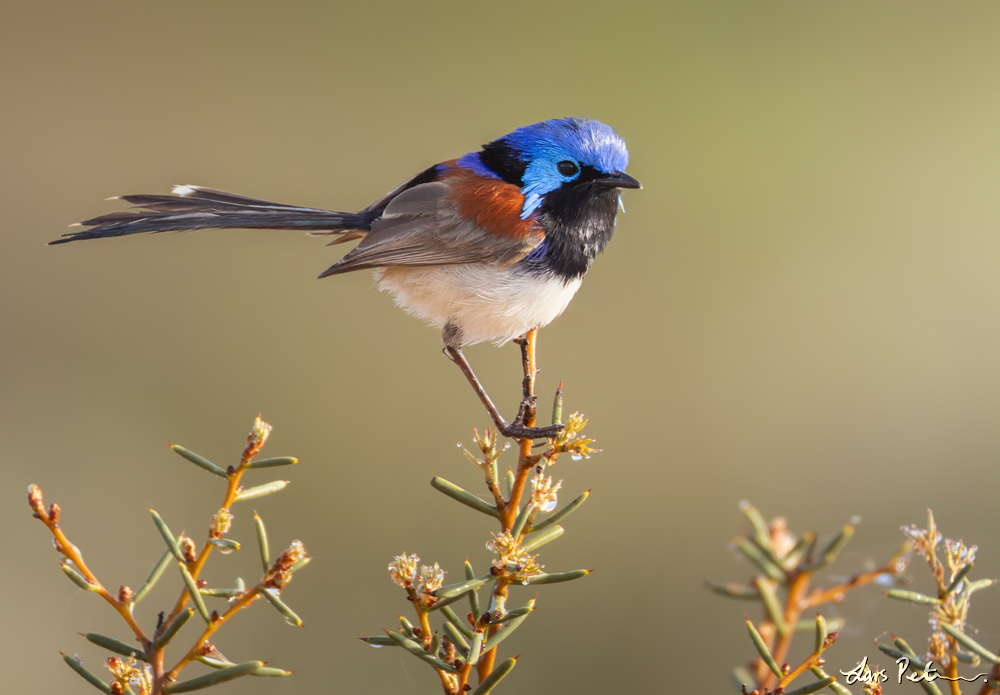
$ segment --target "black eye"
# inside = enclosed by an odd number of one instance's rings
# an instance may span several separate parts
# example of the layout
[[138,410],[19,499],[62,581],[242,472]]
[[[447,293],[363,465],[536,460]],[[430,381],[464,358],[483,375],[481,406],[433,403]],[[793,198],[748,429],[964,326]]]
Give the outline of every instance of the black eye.
[[579,173],[579,168],[573,161],[565,160],[557,163],[557,168],[560,174],[567,177],[572,177]]

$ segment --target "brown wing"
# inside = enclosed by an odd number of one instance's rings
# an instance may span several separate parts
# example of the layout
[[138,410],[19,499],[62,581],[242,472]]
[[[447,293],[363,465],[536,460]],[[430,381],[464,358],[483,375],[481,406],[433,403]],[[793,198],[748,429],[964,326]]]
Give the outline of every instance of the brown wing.
[[480,225],[478,216],[463,216],[462,191],[455,186],[465,177],[450,177],[440,181],[418,185],[395,196],[387,205],[382,216],[372,224],[371,230],[357,247],[318,277],[324,277],[356,270],[384,267],[422,267],[467,264],[492,264],[507,268],[525,257],[543,241],[544,235],[540,228],[530,224],[530,233],[506,234]]

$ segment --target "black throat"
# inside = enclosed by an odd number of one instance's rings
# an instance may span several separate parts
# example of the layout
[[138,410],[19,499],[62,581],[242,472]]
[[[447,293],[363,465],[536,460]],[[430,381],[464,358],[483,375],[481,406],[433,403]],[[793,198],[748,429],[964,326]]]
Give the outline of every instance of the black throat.
[[592,181],[578,180],[566,184],[545,196],[539,209],[539,221],[546,235],[544,255],[531,265],[550,272],[567,281],[583,277],[596,257],[609,242],[613,234],[619,201],[619,190]]

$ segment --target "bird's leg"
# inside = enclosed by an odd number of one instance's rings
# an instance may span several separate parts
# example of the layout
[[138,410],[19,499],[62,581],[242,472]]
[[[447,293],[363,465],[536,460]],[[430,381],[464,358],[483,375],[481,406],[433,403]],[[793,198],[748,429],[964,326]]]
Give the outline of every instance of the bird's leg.
[[532,329],[524,337],[513,340],[520,348],[524,377],[522,383],[522,399],[514,424],[527,424],[534,425],[537,411],[536,406],[537,397],[534,392],[535,378],[537,371],[535,356],[535,348],[537,337],[537,329]]
[[[562,428],[561,424],[544,427],[535,427],[527,426],[524,422],[531,422],[523,419],[524,401],[517,417],[513,423],[509,423],[503,418],[479,381],[459,346],[446,345],[444,350],[451,360],[457,364],[467,379],[488,412],[499,432],[505,437],[517,439],[526,439],[547,438],[557,434]],[[533,373],[531,381],[533,386]]]

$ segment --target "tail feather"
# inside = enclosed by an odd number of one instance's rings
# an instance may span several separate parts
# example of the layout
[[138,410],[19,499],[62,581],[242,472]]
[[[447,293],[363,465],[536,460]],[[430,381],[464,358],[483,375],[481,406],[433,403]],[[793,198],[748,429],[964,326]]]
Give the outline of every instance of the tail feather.
[[286,205],[197,186],[178,186],[173,189],[174,195],[128,195],[117,198],[136,205],[136,209],[111,213],[90,219],[73,226],[92,227],[86,230],[70,233],[49,243],[53,245],[79,240],[114,237],[136,234],[216,228],[249,228],[303,231],[320,234],[330,234],[353,238],[365,235],[371,224],[370,216],[363,213],[347,213]]

